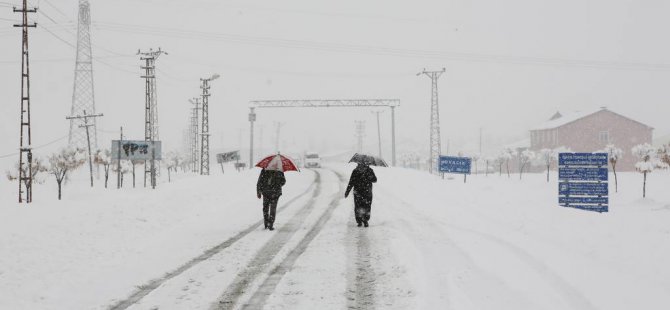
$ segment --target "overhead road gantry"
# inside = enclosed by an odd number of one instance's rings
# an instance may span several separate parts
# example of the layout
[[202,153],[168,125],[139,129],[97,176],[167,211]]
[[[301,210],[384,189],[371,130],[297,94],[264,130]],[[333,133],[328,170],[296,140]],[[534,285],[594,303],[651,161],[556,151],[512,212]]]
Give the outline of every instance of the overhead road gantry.
[[254,123],[256,120],[256,109],[265,108],[319,108],[342,107],[387,107],[391,109],[391,114],[392,160],[392,166],[396,165],[395,121],[395,108],[400,105],[400,99],[316,99],[314,100],[262,100],[250,101],[250,111],[249,115],[250,129],[250,167],[253,167],[253,158],[254,142],[253,144]]

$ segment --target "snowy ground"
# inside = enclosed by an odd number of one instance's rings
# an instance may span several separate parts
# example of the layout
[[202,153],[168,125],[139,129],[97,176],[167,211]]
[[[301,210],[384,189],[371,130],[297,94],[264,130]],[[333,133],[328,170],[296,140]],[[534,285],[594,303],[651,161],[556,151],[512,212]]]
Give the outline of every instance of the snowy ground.
[[520,181],[517,177],[472,175],[465,184],[460,176],[445,180],[414,170],[375,168],[378,175],[370,229],[354,227],[351,199],[341,197],[351,166],[335,165],[326,168],[289,174],[274,233],[262,230],[260,204],[253,193],[257,171],[202,177],[179,175],[170,184],[161,184],[157,190],[85,188],[86,177],[78,177],[65,190],[63,202],[55,202],[55,187],[48,183],[36,187],[34,204],[22,207],[15,203],[15,183],[0,182],[0,309],[346,309],[658,309],[670,304],[670,175],[666,172],[650,174],[647,199],[641,199],[641,174],[630,173],[619,174],[619,193],[611,195],[610,213],[600,214],[558,207],[556,182],[546,183],[543,175],[527,175]]

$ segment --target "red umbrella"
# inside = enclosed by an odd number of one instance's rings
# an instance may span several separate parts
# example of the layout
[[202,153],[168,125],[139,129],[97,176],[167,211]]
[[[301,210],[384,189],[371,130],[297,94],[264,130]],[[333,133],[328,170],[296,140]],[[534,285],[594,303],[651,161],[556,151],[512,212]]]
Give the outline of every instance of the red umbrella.
[[291,159],[283,155],[279,154],[275,154],[267,157],[258,162],[255,166],[269,170],[275,170],[284,172],[289,171],[300,171]]

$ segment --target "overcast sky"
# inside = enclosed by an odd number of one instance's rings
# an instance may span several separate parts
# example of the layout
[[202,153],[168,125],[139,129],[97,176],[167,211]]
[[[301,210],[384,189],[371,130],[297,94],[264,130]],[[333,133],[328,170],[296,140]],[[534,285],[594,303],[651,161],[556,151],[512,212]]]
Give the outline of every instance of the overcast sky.
[[[398,151],[429,151],[430,79],[415,75],[424,68],[447,71],[439,81],[443,152],[449,139],[451,152],[477,150],[479,128],[484,128],[484,152],[495,153],[500,145],[524,138],[530,129],[559,110],[563,112],[604,106],[656,128],[655,135],[670,134],[670,44],[665,35],[670,27],[670,1],[658,0],[418,0],[414,1],[370,0],[317,1],[313,0],[261,1],[91,0],[96,109],[106,115],[98,122],[100,146],[107,147],[121,125],[129,138],[143,139],[144,93],[137,50],[160,47],[169,52],[157,60],[160,130],[165,149],[179,149],[188,121],[190,105],[187,100],[199,94],[199,78],[218,73],[223,77],[211,83],[210,117],[213,149],[234,149],[248,146],[248,101],[260,99],[283,99],[396,98],[402,100],[397,115]],[[71,106],[76,37],[77,0],[33,0],[42,12],[31,16],[40,26],[30,34],[34,146],[39,146],[66,136],[70,125],[65,119]],[[369,109],[342,109],[320,110],[290,109],[259,111],[257,128],[263,128],[263,144],[269,149],[274,147],[274,122],[286,122],[282,129],[282,150],[299,153],[308,148],[324,151],[347,150],[355,145],[354,120],[366,120],[366,150],[376,151],[376,122]],[[18,149],[21,31],[10,26],[17,17],[10,9],[18,0],[0,0],[0,156]],[[381,122],[385,153],[389,157],[390,111],[386,111]],[[67,141],[63,140],[38,151],[45,152]]]

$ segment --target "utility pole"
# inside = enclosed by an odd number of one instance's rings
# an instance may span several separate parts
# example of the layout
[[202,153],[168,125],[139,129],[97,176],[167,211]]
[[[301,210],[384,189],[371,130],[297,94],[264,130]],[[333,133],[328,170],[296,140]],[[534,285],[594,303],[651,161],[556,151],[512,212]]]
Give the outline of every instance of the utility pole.
[[123,136],[123,128],[121,125],[120,130],[120,138],[118,143],[117,162],[117,189],[120,189],[121,185],[121,152]]
[[191,120],[192,122],[192,130],[193,134],[191,138],[192,138],[191,149],[191,154],[193,165],[193,172],[198,173],[199,171],[199,143],[198,141],[200,136],[199,133],[199,114],[201,109],[200,106],[200,98],[194,98],[188,101],[194,105],[193,111],[193,115]]
[[250,150],[249,155],[250,153],[249,169],[251,169],[254,167],[253,160],[253,151],[254,147],[253,143],[254,133],[254,123],[256,120],[256,116],[255,109],[254,107],[250,107],[249,119],[250,125]]
[[439,77],[447,70],[443,68],[441,71],[426,71],[425,69],[416,75],[427,75],[432,80],[431,104],[430,139],[430,155],[429,162],[430,168],[429,170],[433,175],[439,171],[438,167],[438,160],[441,153],[441,148],[439,116],[438,84],[437,84]]
[[282,122],[275,122],[275,131],[276,129],[275,136],[275,151],[278,152],[280,151],[280,138],[281,128],[286,124]]
[[259,142],[258,151],[262,153],[264,145],[263,146],[264,138],[264,126],[259,126]]
[[209,82],[217,79],[220,77],[217,73],[208,78],[201,79],[202,99],[202,130],[201,137],[200,172],[201,175],[210,175],[210,168],[209,170],[210,162],[209,138],[210,136],[209,129],[208,104],[210,95],[209,91],[211,87],[209,86]]
[[395,106],[391,106],[392,124],[392,165],[396,167],[396,146],[395,127]]
[[93,186],[93,175],[92,158],[91,145],[90,132],[89,127],[95,127],[95,121],[92,125],[88,123],[88,119],[91,118],[94,120],[98,117],[102,117],[104,114],[99,114],[87,115],[86,110],[83,110],[83,116],[78,116],[80,115],[74,116],[66,117],[66,119],[72,121],[76,119],[84,119],[84,124],[78,127],[85,129],[87,141],[88,157],[90,172],[90,182],[92,188]]
[[355,121],[355,125],[357,141],[357,153],[362,153],[363,151],[363,140],[365,133],[365,121]]
[[479,153],[481,157],[483,150],[482,144],[483,130],[483,129],[481,126],[479,129]]
[[[145,141],[150,142],[153,147],[153,142],[159,139],[158,134],[158,115],[157,106],[156,87],[155,60],[163,54],[168,54],[159,48],[156,52],[152,48],[147,52],[138,51],[137,55],[140,55],[140,60],[145,61],[145,65],[141,68],[145,70],[144,75],[140,77],[145,79]],[[155,187],[156,177],[155,164],[155,160],[152,158],[150,162],[150,169],[147,169],[146,160],[144,166],[144,186],[146,187],[147,174],[151,179],[151,183],[152,187]]]
[[[28,24],[28,13],[37,13],[37,8],[28,9],[27,0],[23,0],[22,9],[13,8],[13,12],[22,14],[22,22],[13,26],[22,28],[22,62],[21,85],[21,95],[20,104],[21,108],[20,131],[20,146],[19,175],[18,181],[19,183],[19,203],[25,202],[28,203],[32,202],[32,185],[33,179],[32,168],[32,150],[31,127],[30,92],[29,62],[28,35],[28,28],[34,28],[38,25],[36,23]],[[27,168],[23,169],[25,164],[27,164]],[[24,183],[26,189],[23,191]]]
[[381,139],[380,122],[380,114],[384,112],[382,111],[373,111],[372,113],[376,114],[377,127],[378,131],[378,146],[379,158],[383,158],[382,153],[382,143]]
[[90,125],[94,127],[91,135],[88,131],[85,136],[83,128],[89,128],[80,126],[75,116],[80,115],[85,110],[92,114],[96,113],[94,93],[93,74],[93,70],[90,27],[91,23],[90,10],[90,5],[88,0],[79,0],[76,60],[74,76],[74,83],[72,100],[70,125],[68,145],[72,148],[84,148],[90,143],[94,149],[98,149],[96,125],[95,118]]

